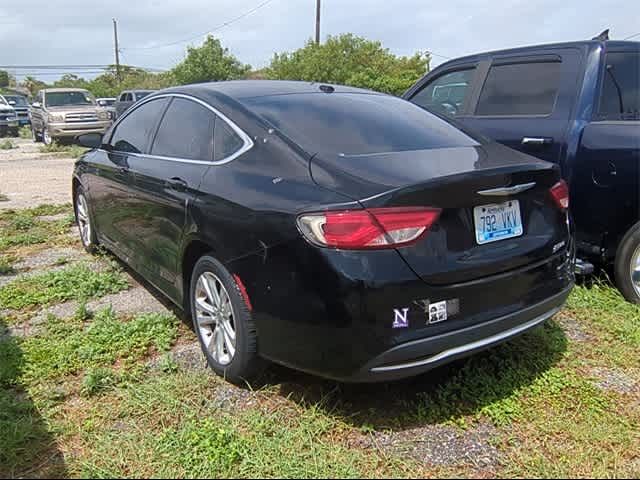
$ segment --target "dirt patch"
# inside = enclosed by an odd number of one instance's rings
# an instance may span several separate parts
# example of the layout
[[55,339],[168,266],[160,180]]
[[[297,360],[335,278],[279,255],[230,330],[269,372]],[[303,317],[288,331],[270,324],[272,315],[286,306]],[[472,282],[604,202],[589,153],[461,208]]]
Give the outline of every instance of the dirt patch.
[[40,153],[38,149],[41,144],[35,144],[31,139],[11,139],[19,147],[11,150],[0,150],[0,194],[8,200],[0,202],[0,209],[16,209],[33,207],[42,204],[59,204],[71,202],[71,182],[74,162],[72,158]]
[[371,447],[376,447],[402,457],[409,457],[425,465],[454,467],[459,466],[469,466],[479,469],[485,469],[500,466],[500,453],[491,443],[492,438],[498,436],[495,428],[489,424],[482,423],[475,427],[464,431],[450,426],[430,425],[398,432],[376,432],[368,437]]
[[564,312],[560,312],[553,318],[561,327],[569,339],[576,342],[587,342],[593,339],[589,334],[585,332],[583,328],[577,320]]
[[37,252],[26,257],[15,265],[16,270],[22,270],[41,269],[53,266],[66,264],[73,261],[84,260],[92,261],[95,257],[92,257],[82,250],[70,247],[64,247],[62,248],[51,248]]
[[596,379],[596,385],[603,390],[613,391],[622,394],[640,393],[640,385],[636,380],[626,373],[619,370],[604,368],[595,368],[590,371],[592,376]]

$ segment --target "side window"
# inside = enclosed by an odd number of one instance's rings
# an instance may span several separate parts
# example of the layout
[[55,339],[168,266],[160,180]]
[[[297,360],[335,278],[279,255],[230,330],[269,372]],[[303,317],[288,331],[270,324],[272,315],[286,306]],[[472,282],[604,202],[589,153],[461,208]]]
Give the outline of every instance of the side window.
[[422,107],[450,116],[455,116],[461,114],[465,100],[469,94],[475,68],[468,69],[447,73],[437,78],[419,91],[409,100]]
[[479,116],[543,115],[552,114],[559,86],[561,67],[561,62],[555,62],[539,62],[496,65],[491,67],[481,92],[475,114]]
[[218,117],[216,120],[214,139],[214,161],[220,161],[231,156],[243,147],[244,142],[240,136],[225,121]]
[[167,103],[167,98],[160,98],[146,103],[137,108],[130,113],[118,124],[117,124],[111,137],[110,144],[113,150],[122,152],[133,153],[144,153],[155,130],[158,121]]
[[611,52],[606,54],[606,64],[598,111],[598,118],[608,120],[640,120],[640,52]]
[[153,145],[151,154],[162,156],[193,160],[212,160],[213,154],[214,125],[216,118],[214,113],[196,102],[180,98],[174,98],[164,116]]
[[126,97],[126,101],[130,102],[133,101],[133,97],[131,93],[127,93]]
[[120,94],[122,95],[120,96],[119,101],[123,102],[126,101],[126,93],[122,93],[124,94]]

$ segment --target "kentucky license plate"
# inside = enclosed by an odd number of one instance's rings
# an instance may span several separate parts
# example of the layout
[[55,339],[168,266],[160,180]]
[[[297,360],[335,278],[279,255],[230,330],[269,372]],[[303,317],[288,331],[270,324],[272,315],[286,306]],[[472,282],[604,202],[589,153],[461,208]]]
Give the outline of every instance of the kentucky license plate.
[[521,236],[523,233],[523,229],[519,204],[518,200],[512,200],[503,203],[478,206],[474,208],[474,215],[476,239],[478,244],[484,244],[500,240]]

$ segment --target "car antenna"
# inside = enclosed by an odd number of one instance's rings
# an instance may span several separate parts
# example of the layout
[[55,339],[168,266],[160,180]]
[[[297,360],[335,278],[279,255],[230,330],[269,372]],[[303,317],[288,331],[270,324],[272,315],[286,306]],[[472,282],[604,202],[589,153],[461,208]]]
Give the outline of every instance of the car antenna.
[[591,39],[593,40],[602,41],[606,41],[610,40],[609,35],[609,29],[606,29],[597,36]]

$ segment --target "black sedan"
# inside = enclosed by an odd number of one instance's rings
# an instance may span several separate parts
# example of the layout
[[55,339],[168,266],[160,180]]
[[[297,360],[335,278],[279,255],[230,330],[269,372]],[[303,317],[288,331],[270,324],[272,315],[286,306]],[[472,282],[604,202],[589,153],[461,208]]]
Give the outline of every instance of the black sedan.
[[95,148],[77,161],[73,181],[76,215],[85,248],[103,244],[189,314],[212,369],[232,381],[250,378],[266,360],[341,381],[380,381],[414,375],[511,338],[545,321],[561,308],[573,285],[571,240],[567,222],[568,192],[557,167],[479,137],[402,99],[348,87],[297,82],[236,81],[171,88],[150,95],[122,116],[103,137],[89,133],[78,138],[81,144]]

